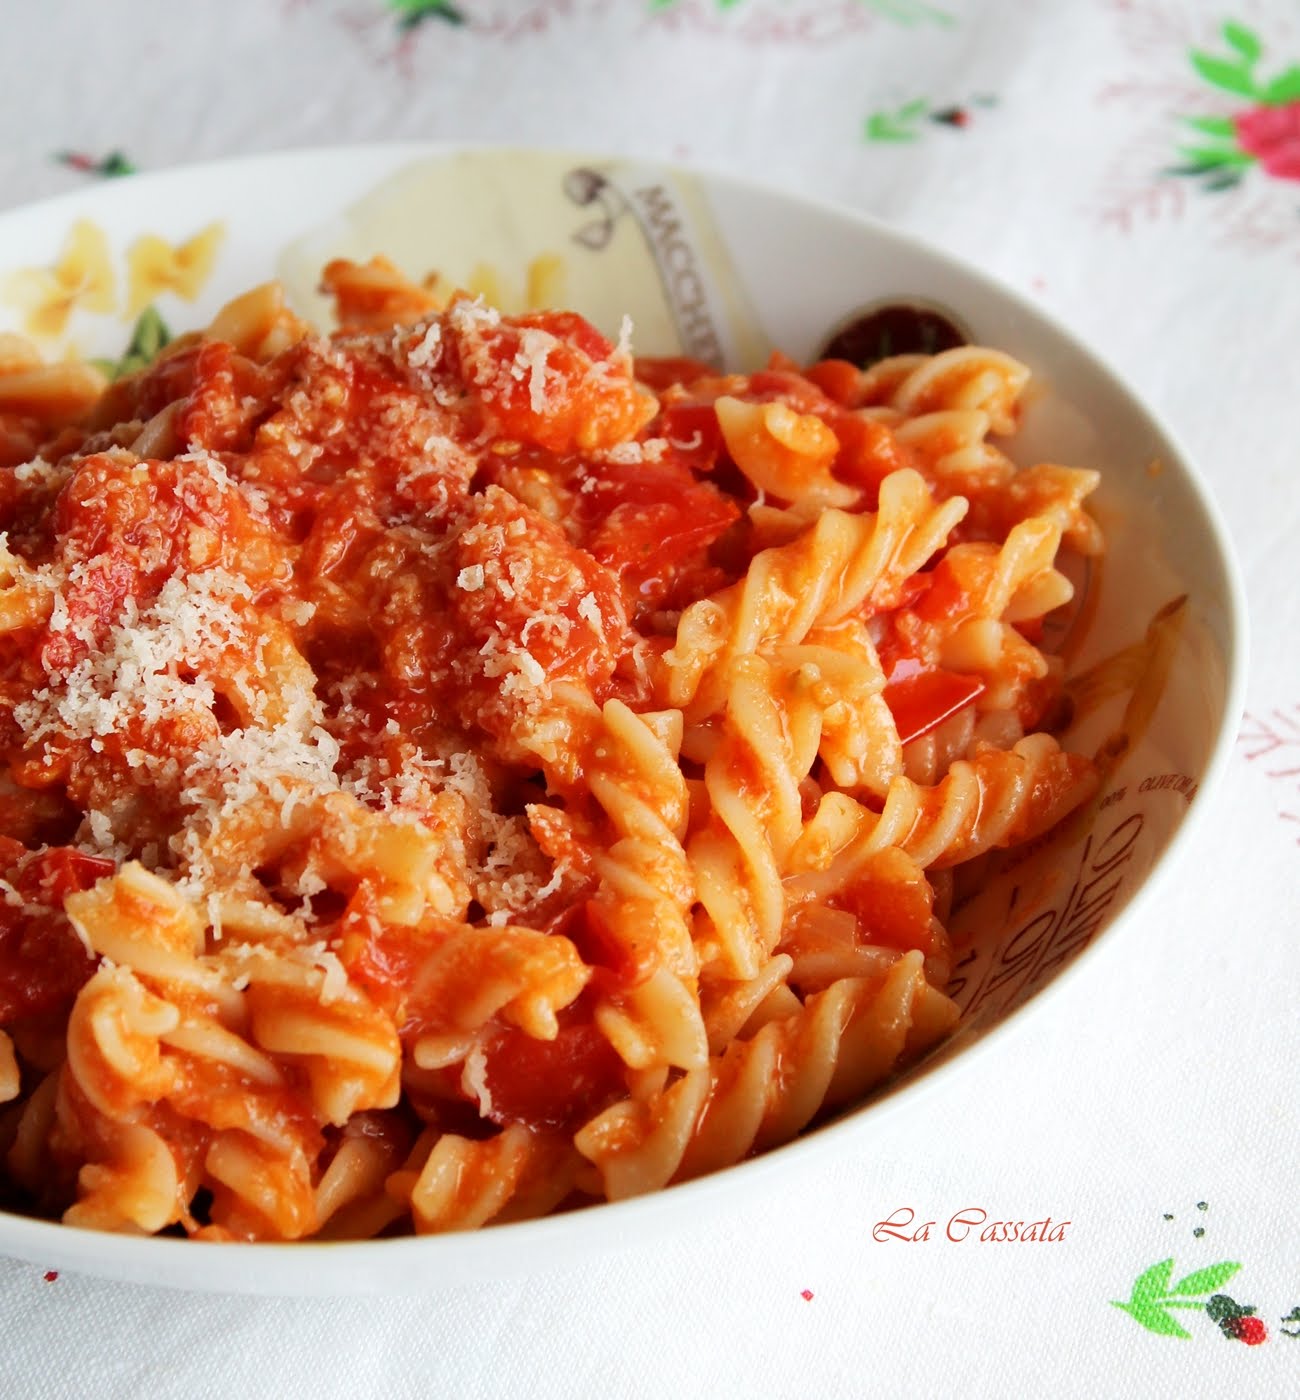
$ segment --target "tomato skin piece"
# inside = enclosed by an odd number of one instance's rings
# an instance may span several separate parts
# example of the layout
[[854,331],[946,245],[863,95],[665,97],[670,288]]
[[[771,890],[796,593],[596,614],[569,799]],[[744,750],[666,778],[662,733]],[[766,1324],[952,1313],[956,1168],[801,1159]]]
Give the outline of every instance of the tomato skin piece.
[[[632,439],[655,412],[655,399],[637,386],[628,373],[614,370],[614,346],[576,313],[540,312],[487,325],[468,335],[452,326],[449,335],[464,383],[486,390],[480,398],[488,428],[497,436],[562,454],[576,449],[600,451]],[[531,332],[545,333],[540,355],[527,349]],[[601,364],[609,373],[592,373]]]
[[536,1040],[517,1030],[506,1030],[493,1039],[485,1050],[484,1082],[488,1100],[485,1116],[504,1127],[517,1122],[535,1130],[575,1131],[611,1101],[626,1092],[622,1060],[595,1025],[577,1021],[561,1027],[553,1041]]
[[644,609],[669,606],[686,584],[693,593],[703,593],[718,585],[708,561],[708,548],[740,517],[739,507],[710,483],[697,481],[681,462],[671,461],[605,469],[589,474],[598,484],[588,497],[585,548],[618,576],[630,607]]
[[835,475],[846,482],[863,489],[866,494],[862,508],[877,510],[880,486],[887,477],[897,471],[914,466],[914,458],[910,448],[900,442],[885,424],[848,413],[839,413],[826,418],[840,445],[834,464]]
[[829,358],[816,362],[805,371],[806,377],[820,389],[831,400],[843,407],[851,409],[855,407],[863,375],[857,366],[846,360]]
[[919,669],[919,663],[902,660],[894,668],[882,693],[898,728],[900,741],[905,744],[929,732],[949,717],[973,702],[985,691],[986,685],[981,677],[937,669]]
[[582,905],[576,906],[554,922],[550,931],[560,931],[573,942],[583,960],[594,972],[592,985],[613,992],[625,991],[646,981],[660,966],[659,950],[652,939],[637,940],[614,928],[597,900],[589,899]]
[[707,473],[713,470],[724,450],[722,431],[712,402],[672,404],[663,409],[655,432],[668,442],[670,450],[678,462],[696,472]]
[[437,932],[430,933],[385,924],[379,919],[375,892],[364,882],[351,897],[340,920],[338,950],[349,980],[396,1020],[403,1035],[418,1029],[418,1021],[410,1016],[408,1002],[421,965],[436,948],[440,940]]
[[542,310],[521,315],[512,319],[520,327],[534,327],[546,330],[558,339],[579,350],[594,362],[609,361],[615,352],[616,346],[579,313],[567,310]]
[[932,918],[934,894],[923,869],[900,849],[887,847],[869,857],[848,886],[833,897],[834,906],[852,912],[859,921],[859,937],[864,942],[907,950],[918,948],[929,954],[936,951],[935,926]]
[[732,505],[717,496],[683,502],[700,506],[693,514],[673,502],[625,503],[615,508],[606,523],[590,541],[590,552],[619,576],[631,604],[648,608],[668,605],[686,578],[699,580],[693,592],[707,592],[711,584],[717,587],[711,571],[705,576],[707,548],[739,517]]
[[8,878],[26,904],[42,907],[38,913],[0,901],[0,1024],[25,1016],[55,1011],[69,1003],[94,971],[97,961],[85,948],[61,909],[65,895],[87,889],[116,869],[114,862],[66,847],[54,847],[29,860],[16,875],[12,873],[27,850],[9,838],[0,838],[0,870],[9,870]]
[[718,370],[705,362],[686,356],[636,356],[634,362],[634,372],[636,380],[659,394],[676,387],[689,385],[694,381],[716,377]]

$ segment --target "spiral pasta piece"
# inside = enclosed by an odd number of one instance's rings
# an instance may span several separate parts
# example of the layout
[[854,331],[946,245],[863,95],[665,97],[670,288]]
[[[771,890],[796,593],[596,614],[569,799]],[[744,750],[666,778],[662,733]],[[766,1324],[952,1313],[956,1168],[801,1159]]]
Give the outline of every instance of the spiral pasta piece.
[[54,593],[37,572],[13,554],[7,546],[4,535],[0,533],[0,636],[39,624],[49,618],[54,602]]
[[940,549],[965,512],[967,503],[955,499],[936,505],[919,474],[906,470],[892,473],[881,486],[879,511],[874,515],[825,510],[815,525],[790,544],[769,549],[755,557],[741,583],[691,606],[682,614],[674,650],[665,657],[669,669],[668,698],[673,705],[694,714],[716,713],[720,700],[722,668],[733,657],[801,643],[815,627],[832,625],[868,607],[891,607],[897,588]]
[[586,765],[590,792],[613,827],[617,839],[592,861],[599,884],[590,906],[605,935],[632,958],[638,957],[652,969],[645,980],[601,999],[592,1016],[631,1069],[666,1063],[684,1069],[696,1068],[707,1056],[707,1042],[696,989],[697,960],[688,916],[696,896],[695,878],[682,845],[690,803],[676,753],[681,741],[681,716],[665,716],[657,733],[654,716],[637,716],[625,703],[610,699],[602,709],[601,726]]
[[[633,359],[626,325],[615,342],[568,311],[503,315],[509,281],[478,268],[467,294],[379,259],[325,269],[343,329],[317,337],[271,285],[252,289],[144,364],[139,335],[111,385],[85,365],[47,365],[28,342],[0,335],[0,1121],[5,1189],[32,1211],[87,1228],[221,1240],[347,1239],[480,1228],[652,1190],[766,1151],[872,1090],[951,1031],[949,911],[979,872],[951,873],[984,854],[1043,836],[1094,789],[1098,769],[1040,727],[1140,683],[1127,708],[1147,715],[1159,694],[1178,610],[1138,650],[1064,688],[1063,661],[1047,653],[1081,555],[1102,543],[1085,505],[1097,474],[1049,462],[1021,469],[1002,448],[1020,419],[1025,367],[986,347],[803,369],[779,355],[750,375]],[[558,265],[541,258],[528,271],[527,303],[552,300]]]
[[[207,1180],[214,1191],[213,1224],[292,1237],[315,1229],[309,1166],[324,1125],[343,1125],[358,1111],[393,1106],[399,1095],[400,1048],[392,1023],[344,978],[336,960],[297,945],[243,944],[206,953],[204,924],[172,885],[130,863],[117,875],[67,900],[68,915],[94,952],[111,960],[81,991],[71,1014],[60,1110],[78,1134],[106,1142],[114,1163],[109,1177],[94,1172],[82,1182],[82,1193],[121,1192],[134,1169],[156,1182],[160,1169],[156,1151],[143,1152],[140,1131],[184,1119],[190,1124],[176,1175],[192,1189]],[[169,1225],[185,1217],[185,1199],[174,1192]]]
[[860,1095],[947,1033],[956,1022],[956,1007],[926,981],[919,952],[901,958],[881,980],[844,979],[812,997],[796,1014],[767,1023],[751,1040],[734,1040],[725,1053],[645,1101],[617,1105],[584,1127],[575,1139],[580,1151],[598,1167],[607,1197],[620,1200],[713,1170],[793,1138],[821,1111],[834,1109]]
[[477,1228],[494,1220],[526,1218],[546,1213],[572,1190],[581,1160],[570,1144],[513,1125],[494,1138],[484,1141],[469,1140],[454,1134],[443,1134],[432,1144],[418,1173],[408,1168],[388,1178],[388,1193],[408,1201],[417,1234]]
[[1094,764],[1085,757],[1064,752],[1048,734],[1032,734],[1008,749],[980,748],[968,759],[956,761],[936,787],[924,787],[902,775],[892,784],[882,812],[878,815],[841,795],[826,798],[791,855],[792,875],[787,884],[793,898],[825,898],[845,883],[863,859],[895,846],[928,870],[942,870],[994,849],[1028,841],[1048,830],[1091,795],[1098,781]]
[[746,656],[732,662],[724,737],[705,765],[705,784],[710,806],[710,821],[689,843],[688,851],[721,963],[733,977],[753,977],[778,940],[785,910],[782,871],[785,856],[799,835],[803,818],[799,786],[816,752],[795,753],[790,745],[778,699],[773,692],[773,670],[760,656]]

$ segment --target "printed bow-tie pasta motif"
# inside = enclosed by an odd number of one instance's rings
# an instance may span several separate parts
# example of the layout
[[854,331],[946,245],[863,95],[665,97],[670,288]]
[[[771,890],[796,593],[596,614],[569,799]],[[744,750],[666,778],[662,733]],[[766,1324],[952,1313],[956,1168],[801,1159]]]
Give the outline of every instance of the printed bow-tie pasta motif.
[[62,335],[74,310],[79,307],[100,314],[112,312],[116,305],[115,282],[107,240],[102,230],[91,221],[82,219],[73,225],[57,262],[51,267],[21,269],[10,276],[3,285],[4,300],[26,311],[24,325],[29,334],[46,339]]
[[126,310],[127,317],[135,317],[163,292],[173,292],[189,302],[196,299],[211,272],[219,245],[224,235],[224,226],[214,222],[182,244],[175,246],[158,235],[146,234],[136,240],[127,254],[129,286]]
[[[44,341],[64,337],[75,310],[103,316],[118,310],[117,279],[105,230],[83,218],[72,226],[57,261],[52,266],[23,268],[11,274],[0,286],[2,299],[25,312],[24,327],[29,335]],[[126,257],[128,288],[124,316],[135,319],[161,294],[170,292],[190,302],[196,299],[210,275],[224,231],[223,225],[215,222],[178,246],[155,234],[142,234],[132,245]]]
[[[564,261],[560,254],[540,254],[530,260],[521,285],[512,281],[493,264],[481,263],[475,266],[470,276],[467,290],[473,295],[483,297],[487,304],[507,314],[514,314],[557,307],[566,304],[566,271]],[[447,304],[457,289],[440,276],[433,286],[432,293],[441,304]]]
[[341,261],[330,264],[325,273],[326,284],[337,294],[350,297],[353,306],[365,306],[365,326],[376,330],[399,320],[410,322],[436,311],[445,311],[459,291],[465,291],[499,311],[509,315],[552,308],[565,304],[566,268],[564,257],[555,253],[543,253],[531,259],[518,282],[496,264],[485,261],[475,264],[463,284],[437,271],[415,285],[386,257],[376,256],[364,265]]

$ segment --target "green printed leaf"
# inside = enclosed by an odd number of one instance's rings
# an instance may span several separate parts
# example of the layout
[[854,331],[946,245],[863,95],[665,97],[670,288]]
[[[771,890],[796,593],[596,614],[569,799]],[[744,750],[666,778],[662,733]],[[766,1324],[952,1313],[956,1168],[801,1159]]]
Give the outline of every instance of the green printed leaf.
[[918,133],[913,127],[897,120],[891,113],[874,113],[868,119],[865,130],[868,140],[895,142],[908,142],[918,140]]
[[1179,147],[1179,154],[1185,158],[1193,168],[1200,170],[1224,166],[1241,167],[1252,164],[1256,158],[1252,155],[1234,148],[1212,147]]
[[871,114],[865,125],[865,134],[868,140],[905,142],[917,140],[919,134],[915,126],[927,113],[929,104],[926,98],[918,98],[905,103],[892,112],[882,111]]
[[1122,1309],[1147,1330],[1154,1333],[1190,1339],[1191,1334],[1185,1329],[1167,1312],[1158,1306],[1150,1303],[1122,1303],[1113,1301],[1112,1305]]
[[1219,1288],[1239,1271],[1241,1263],[1232,1261],[1223,1261],[1190,1273],[1178,1281],[1169,1291],[1172,1296],[1190,1296],[1209,1293]]
[[1200,164],[1181,164],[1164,167],[1160,173],[1165,176],[1186,177],[1205,177],[1205,189],[1212,190],[1229,187],[1240,183],[1244,172],[1244,167],[1208,166]]
[[1200,75],[1216,87],[1239,96],[1256,97],[1256,90],[1249,65],[1217,57],[1193,50],[1190,55],[1192,64]]
[[907,142],[917,140],[917,134],[915,130],[897,125],[889,115],[884,113],[876,113],[871,115],[866,124],[865,133],[868,139],[878,141]]
[[1134,1304],[1164,1296],[1168,1291],[1174,1265],[1173,1257],[1161,1261],[1144,1271],[1135,1281],[1132,1288],[1131,1300]]
[[102,175],[109,178],[116,178],[136,173],[136,168],[130,160],[120,151],[113,151],[100,163],[99,170]]
[[905,25],[909,25],[929,20],[943,27],[951,27],[955,21],[952,15],[921,0],[866,0],[870,7],[885,17]]
[[460,26],[466,23],[466,16],[447,0],[388,0],[389,7],[399,14],[398,26],[408,32],[416,28],[429,19],[437,18],[454,26]]
[[1229,21],[1224,24],[1222,32],[1226,42],[1247,61],[1253,63],[1262,53],[1262,44],[1257,34],[1245,26],[1235,21]]
[[117,361],[98,361],[94,362],[111,378],[116,379],[148,366],[172,339],[169,329],[156,309],[151,305],[143,310],[135,323],[130,340],[121,358]]
[[1267,105],[1283,105],[1300,98],[1300,66],[1292,66],[1266,84],[1259,94],[1260,100]]
[[1208,135],[1224,137],[1231,139],[1235,138],[1236,130],[1235,123],[1232,118],[1221,116],[1194,116],[1183,118],[1186,124]]

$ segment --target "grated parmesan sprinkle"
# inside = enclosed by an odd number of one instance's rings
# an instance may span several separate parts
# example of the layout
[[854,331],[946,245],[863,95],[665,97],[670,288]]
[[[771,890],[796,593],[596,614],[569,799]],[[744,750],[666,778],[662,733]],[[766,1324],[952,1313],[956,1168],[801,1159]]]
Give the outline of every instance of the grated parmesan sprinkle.
[[511,367],[511,375],[519,381],[527,377],[531,410],[537,414],[544,414],[548,406],[547,379],[549,374],[547,363],[550,353],[559,343],[553,335],[539,328],[531,327],[522,331],[520,348]]

